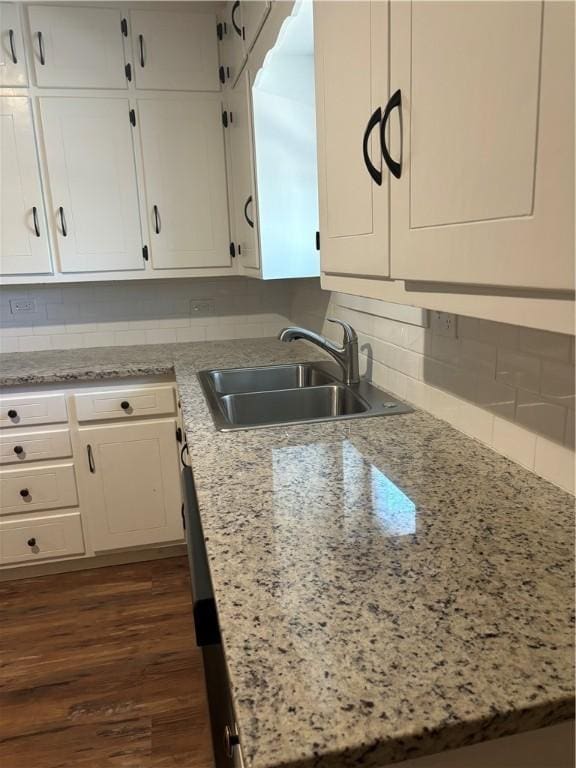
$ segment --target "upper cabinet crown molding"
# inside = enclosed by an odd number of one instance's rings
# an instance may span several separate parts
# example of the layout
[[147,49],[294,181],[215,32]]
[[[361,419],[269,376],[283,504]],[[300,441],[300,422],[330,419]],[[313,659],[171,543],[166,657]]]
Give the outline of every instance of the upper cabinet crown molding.
[[220,91],[218,73],[218,51],[216,29],[216,17],[214,13],[192,13],[184,11],[131,10],[130,21],[136,88],[141,89],[184,90],[189,91]]
[[31,39],[31,50],[36,84],[40,87],[63,88],[82,88],[123,89],[127,87],[121,28],[121,13],[119,8],[33,5],[28,7]]
[[21,87],[28,85],[25,51],[18,3],[0,3],[0,87]]

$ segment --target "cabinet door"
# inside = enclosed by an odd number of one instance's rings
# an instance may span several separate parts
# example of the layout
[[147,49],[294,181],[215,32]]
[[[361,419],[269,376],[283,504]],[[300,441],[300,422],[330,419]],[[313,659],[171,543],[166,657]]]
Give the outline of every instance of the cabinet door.
[[28,9],[32,42],[32,55],[37,86],[44,87],[126,88],[121,27],[121,13],[119,9],[52,6],[30,6]]
[[270,3],[266,0],[250,0],[241,4],[242,28],[246,52],[251,49],[262,27],[270,9]]
[[5,275],[12,274],[38,274],[51,272],[49,244],[40,179],[37,155],[29,99],[24,97],[0,97],[0,273]]
[[223,131],[220,99],[208,96],[195,96],[180,100],[141,99],[138,103],[140,135],[141,134],[152,267],[158,269],[230,266],[230,260]]
[[239,251],[240,262],[243,266],[258,270],[260,263],[258,237],[258,213],[255,186],[250,77],[246,70],[234,88],[229,94],[228,103],[229,109],[228,125],[230,184],[230,197],[233,221],[234,240]]
[[80,429],[80,438],[86,457],[86,468],[81,493],[89,507],[92,540],[95,550],[101,551],[182,540],[181,494],[174,420],[157,421]]
[[[319,207],[321,242],[321,267],[324,272],[382,276],[389,275],[388,240],[388,177],[383,171],[379,148],[379,118],[388,98],[388,2],[339,1],[314,3]],[[367,162],[372,163],[377,182],[372,178],[368,170]],[[362,155],[365,144],[367,159]],[[371,134],[366,135],[372,122]]]
[[216,22],[215,14],[149,10],[130,11],[135,69],[136,87],[143,89],[158,89],[204,91],[219,91]]
[[19,5],[14,3],[0,3],[0,87],[15,87],[28,85],[23,39],[19,11]]
[[[391,4],[391,90],[401,89],[403,165],[401,178],[391,180],[391,245],[393,277],[443,282],[555,289],[573,288],[574,240],[574,4],[561,2],[400,2]],[[399,159],[398,116],[392,113],[391,155]]]
[[61,270],[67,272],[106,271],[143,269],[142,248],[133,147],[129,114],[129,102],[125,99],[77,98],[42,98],[40,102],[57,244]]

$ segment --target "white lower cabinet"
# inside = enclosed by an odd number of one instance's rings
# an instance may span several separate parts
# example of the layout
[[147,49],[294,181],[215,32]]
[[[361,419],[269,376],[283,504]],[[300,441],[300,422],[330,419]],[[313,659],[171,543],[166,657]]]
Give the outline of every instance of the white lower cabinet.
[[46,559],[63,558],[81,555],[85,550],[80,512],[76,511],[40,516],[18,516],[14,518],[0,521],[0,565],[12,565],[20,563],[32,564]]
[[85,453],[84,483],[89,514],[91,538],[95,551],[101,551],[182,540],[181,498],[175,432],[175,420],[167,420],[84,428],[80,428],[80,441]]
[[207,95],[196,95],[176,100],[138,99],[138,119],[142,145],[147,217],[152,267],[156,270],[230,266],[229,237],[222,109],[220,98]]
[[55,386],[50,390],[38,388],[3,393],[0,399],[0,510],[0,566],[19,568],[38,562],[75,560],[110,553],[117,559],[116,550],[147,549],[184,542],[179,454],[183,428],[177,415],[175,386],[172,382],[142,380],[129,385],[108,381],[97,384]]

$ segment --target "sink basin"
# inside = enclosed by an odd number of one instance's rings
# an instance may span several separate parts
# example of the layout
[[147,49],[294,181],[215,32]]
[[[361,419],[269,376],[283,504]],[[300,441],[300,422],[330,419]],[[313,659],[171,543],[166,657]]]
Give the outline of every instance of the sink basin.
[[340,384],[333,385],[252,393],[230,394],[223,396],[220,401],[223,412],[229,423],[239,426],[250,426],[312,420],[328,419],[362,413],[368,409],[367,405],[348,388]]
[[331,366],[325,363],[299,363],[286,365],[201,371],[198,376],[208,403],[214,423],[219,430],[224,431],[307,422],[361,418],[412,412],[411,408],[365,381],[353,386],[344,385],[338,375],[338,368],[331,373]]
[[302,363],[289,365],[262,367],[215,370],[204,372],[206,378],[215,392],[221,395],[312,387],[327,384],[333,383],[336,377],[331,375],[318,366],[310,363]]

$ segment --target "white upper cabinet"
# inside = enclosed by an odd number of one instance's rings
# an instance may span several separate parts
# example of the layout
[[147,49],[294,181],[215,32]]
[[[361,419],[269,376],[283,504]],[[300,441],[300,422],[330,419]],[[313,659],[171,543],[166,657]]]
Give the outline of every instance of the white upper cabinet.
[[0,87],[16,87],[28,85],[26,66],[24,47],[18,3],[0,3]]
[[267,0],[245,0],[240,2],[242,32],[245,48],[247,52],[251,49],[266,18],[270,9],[270,2]]
[[176,100],[138,99],[138,121],[141,138],[145,181],[146,211],[149,233],[152,268],[161,269],[230,266],[228,217],[221,99],[205,94]]
[[255,185],[251,98],[249,73],[245,71],[232,91],[228,93],[228,111],[229,193],[232,215],[233,236],[240,264],[249,269],[258,269],[260,265],[258,238],[258,221]]
[[121,26],[121,14],[119,9],[60,6],[30,6],[28,10],[30,23],[32,54],[36,82],[39,87],[115,88],[126,88]]
[[[392,161],[402,163],[400,178],[390,178],[392,277],[416,280],[548,289],[573,288],[574,252],[574,3],[548,2],[392,2],[390,32],[390,88],[402,100],[390,112],[389,150]],[[399,111],[402,119],[402,149],[399,136]],[[342,108],[350,113],[349,102]]]
[[230,87],[235,85],[246,59],[246,48],[242,30],[241,5],[240,0],[225,3],[222,25],[223,33],[220,47],[221,73],[221,82],[227,82]]
[[143,269],[142,247],[135,168],[128,101],[123,98],[41,98],[40,105],[51,198],[51,214],[56,235],[60,268],[63,272],[110,271]]
[[383,166],[380,150],[380,125],[383,109],[388,99],[388,2],[335,1],[315,2],[314,10],[316,85],[316,105],[321,263],[323,272],[383,276],[389,275],[388,237],[389,231],[388,209],[389,201],[388,175]]
[[25,97],[0,97],[0,273],[4,275],[17,274],[45,274],[51,272],[49,241],[44,211],[44,207],[29,99]]
[[203,91],[219,91],[216,18],[214,13],[195,13],[174,11],[139,10],[130,12],[136,88],[149,89]]

